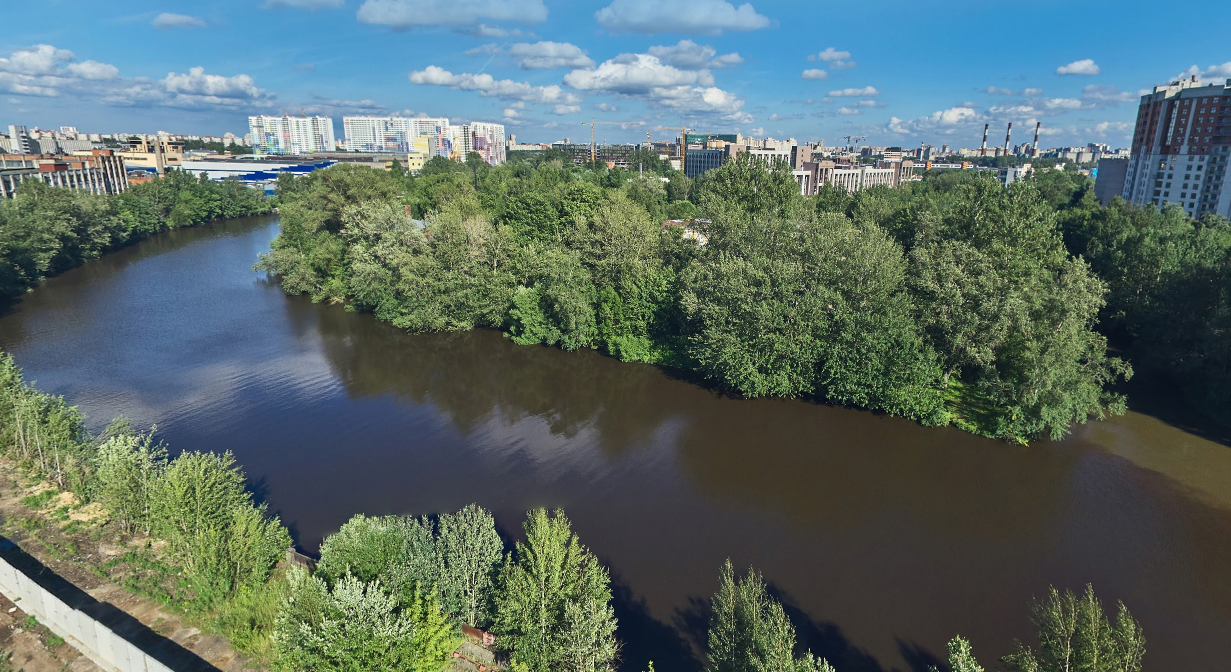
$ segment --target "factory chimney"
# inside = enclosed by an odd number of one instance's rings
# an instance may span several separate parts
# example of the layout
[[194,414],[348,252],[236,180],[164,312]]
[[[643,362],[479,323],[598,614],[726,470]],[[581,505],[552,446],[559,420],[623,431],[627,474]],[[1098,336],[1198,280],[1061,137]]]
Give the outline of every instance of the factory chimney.
[[1008,157],[1010,150],[1011,132],[1012,126],[1012,122],[1009,122],[1007,128],[1003,155]]
[[1032,150],[1032,156],[1037,158],[1039,154],[1038,146],[1039,136],[1041,125],[1041,120],[1036,123],[1036,130],[1034,136],[1034,140]]
[[980,150],[980,156],[985,158],[987,151],[987,142],[988,132],[990,124],[985,124],[985,128],[983,136],[982,144]]

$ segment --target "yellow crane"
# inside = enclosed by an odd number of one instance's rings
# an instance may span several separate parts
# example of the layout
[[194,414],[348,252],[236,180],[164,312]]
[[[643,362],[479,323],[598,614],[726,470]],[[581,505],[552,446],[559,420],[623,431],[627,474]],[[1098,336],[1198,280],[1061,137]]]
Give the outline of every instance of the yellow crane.
[[688,132],[696,130],[695,128],[682,127],[680,137],[680,154],[681,172],[685,172],[686,164],[686,159],[687,141],[686,136]]
[[619,125],[623,127],[631,125],[644,125],[643,121],[628,122],[614,121],[595,121],[593,117],[590,122],[581,122],[583,126],[588,124],[591,129],[590,158],[591,164],[596,160],[595,129],[595,125]]

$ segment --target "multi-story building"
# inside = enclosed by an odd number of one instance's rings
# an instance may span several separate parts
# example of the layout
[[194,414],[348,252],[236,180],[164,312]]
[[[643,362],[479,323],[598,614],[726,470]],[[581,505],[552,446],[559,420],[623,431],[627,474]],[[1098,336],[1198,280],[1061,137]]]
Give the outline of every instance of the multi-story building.
[[128,183],[124,160],[112,150],[96,149],[69,156],[21,155],[0,155],[0,197],[10,198],[23,181],[38,180],[52,186],[79,189],[100,195],[121,193],[128,188]]
[[374,116],[344,116],[343,121],[344,135],[347,149],[351,151],[376,152],[384,151],[393,152],[409,152],[411,141],[415,136],[411,118],[388,116],[384,117]]
[[332,118],[320,116],[307,117],[259,115],[249,117],[249,125],[253,140],[253,146],[259,153],[270,154],[303,154],[336,151],[336,144]]
[[124,159],[126,167],[133,169],[141,169],[154,172],[160,175],[164,174],[166,168],[177,168],[181,166],[183,159],[183,149],[184,143],[164,135],[157,136],[132,136],[127,141],[127,148],[118,155]]
[[463,161],[470,152],[478,153],[488,163],[492,165],[499,165],[504,163],[506,156],[505,127],[501,124],[482,122],[473,122],[455,128],[455,147],[459,159]]
[[1201,85],[1194,77],[1187,81],[1178,81],[1166,86],[1156,86],[1153,91],[1141,97],[1131,154],[1125,174],[1122,198],[1132,203],[1161,205],[1167,203],[1179,203],[1192,217],[1211,212],[1231,217],[1231,181],[1226,167],[1231,153],[1231,78],[1224,84]]

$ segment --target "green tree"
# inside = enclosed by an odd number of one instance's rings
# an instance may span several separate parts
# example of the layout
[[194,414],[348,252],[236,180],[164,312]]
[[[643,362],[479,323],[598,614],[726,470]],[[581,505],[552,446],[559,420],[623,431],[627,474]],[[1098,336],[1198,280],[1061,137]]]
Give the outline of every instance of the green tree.
[[551,515],[541,509],[530,512],[525,523],[526,541],[517,543],[514,553],[501,569],[493,630],[499,637],[498,642],[519,662],[536,672],[560,670],[608,670],[613,663],[619,645],[614,640],[615,620],[609,606],[611,596],[607,572],[573,534],[568,520],[560,510]]
[[1118,604],[1118,615],[1114,624],[1109,621],[1091,586],[1087,585],[1080,597],[1067,590],[1062,594],[1052,586],[1046,598],[1035,601],[1032,606],[1034,630],[1040,647],[1036,650],[1017,642],[1016,651],[1002,659],[1009,669],[1024,672],[1068,672],[1072,670],[1095,672],[1140,672],[1146,644],[1140,625],[1134,620],[1122,602]]
[[438,556],[441,564],[440,583],[446,609],[450,612],[459,615],[466,623],[477,626],[486,625],[489,619],[489,603],[491,590],[503,555],[503,544],[495,528],[494,518],[489,512],[475,504],[470,504],[457,512],[440,516],[439,521]]
[[[949,672],[984,672],[984,668],[978,664],[973,654],[969,641],[960,636],[955,636],[947,644]],[[931,666],[930,672],[939,672],[938,668]]]
[[166,449],[152,439],[152,433],[144,436],[125,433],[109,438],[100,445],[94,457],[94,478],[92,491],[94,498],[110,511],[126,534],[139,532],[149,534],[151,530],[154,493],[158,491],[160,479],[166,466]]

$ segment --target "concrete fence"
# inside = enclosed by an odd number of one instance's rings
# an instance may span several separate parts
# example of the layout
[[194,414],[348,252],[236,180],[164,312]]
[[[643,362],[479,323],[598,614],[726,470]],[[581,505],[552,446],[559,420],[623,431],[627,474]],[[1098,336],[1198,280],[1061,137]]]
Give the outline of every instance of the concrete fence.
[[69,606],[0,556],[0,591],[26,613],[35,616],[40,622],[107,672],[172,672],[170,668],[152,657],[90,616]]

